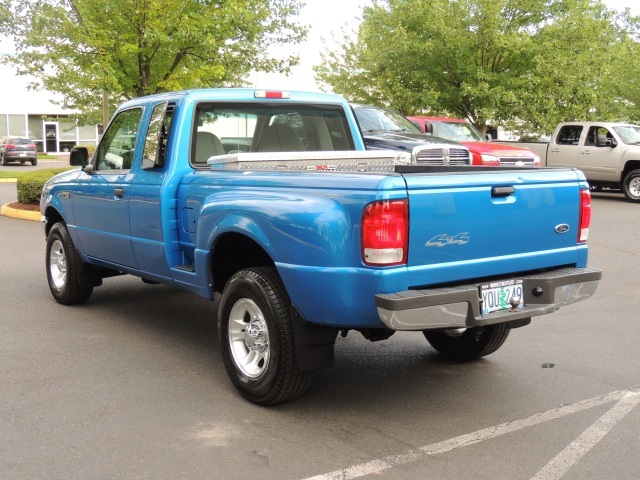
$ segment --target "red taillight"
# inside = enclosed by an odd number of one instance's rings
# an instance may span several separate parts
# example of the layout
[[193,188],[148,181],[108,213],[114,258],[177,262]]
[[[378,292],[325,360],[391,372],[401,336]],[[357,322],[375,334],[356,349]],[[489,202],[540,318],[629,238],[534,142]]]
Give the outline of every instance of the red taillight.
[[586,242],[588,237],[591,218],[591,198],[590,193],[588,189],[581,189],[580,192],[580,214],[579,219],[578,242],[582,243]]
[[15,144],[7,144],[6,147],[6,149],[15,149]]
[[407,260],[408,238],[408,200],[390,200],[373,202],[365,207],[362,218],[362,255],[364,263],[368,265],[384,266],[405,264]]

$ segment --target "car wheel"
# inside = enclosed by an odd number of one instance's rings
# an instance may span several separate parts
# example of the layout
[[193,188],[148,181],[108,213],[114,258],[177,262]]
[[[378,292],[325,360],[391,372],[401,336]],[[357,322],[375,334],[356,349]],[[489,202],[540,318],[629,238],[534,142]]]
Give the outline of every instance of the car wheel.
[[1,162],[2,166],[6,166],[8,165],[8,161],[6,159],[4,153],[1,158]]
[[31,161],[32,166],[36,166],[37,164],[37,158],[32,160]]
[[504,323],[483,327],[437,330],[427,330],[423,331],[424,336],[434,349],[443,355],[458,360],[473,360],[493,353],[501,347],[506,340],[511,329]]
[[72,241],[66,226],[62,223],[56,223],[51,229],[47,238],[46,251],[46,266],[48,283],[52,294],[56,301],[62,304],[69,305],[84,303],[91,297],[93,286],[80,285],[79,275],[83,267],[83,263]]
[[640,169],[636,169],[628,173],[625,177],[623,183],[623,188],[622,188],[624,195],[627,200],[635,203],[640,202]]
[[257,267],[242,270],[233,275],[225,287],[221,299],[218,318],[218,333],[224,364],[231,381],[243,396],[253,402],[263,405],[271,405],[281,403],[302,395],[310,385],[312,372],[298,370],[295,353],[290,308],[290,300],[278,272],[272,267]]

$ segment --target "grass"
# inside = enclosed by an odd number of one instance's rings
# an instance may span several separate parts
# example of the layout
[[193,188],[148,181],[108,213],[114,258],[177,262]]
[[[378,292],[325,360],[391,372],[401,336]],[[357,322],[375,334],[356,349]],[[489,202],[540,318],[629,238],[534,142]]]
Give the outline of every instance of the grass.
[[0,170],[0,178],[19,178],[28,172],[8,171],[4,171]]

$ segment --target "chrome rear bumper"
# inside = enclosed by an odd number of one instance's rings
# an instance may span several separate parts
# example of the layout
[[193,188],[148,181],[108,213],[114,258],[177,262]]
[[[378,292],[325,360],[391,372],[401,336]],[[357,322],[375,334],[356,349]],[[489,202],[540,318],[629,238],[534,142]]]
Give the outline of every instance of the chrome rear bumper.
[[542,273],[517,277],[523,279],[524,307],[510,309],[483,315],[481,313],[480,283],[450,287],[403,291],[398,293],[376,295],[375,302],[382,323],[388,328],[394,330],[416,330],[475,327],[518,320],[551,313],[563,306],[587,299],[594,293],[602,276],[602,270],[591,268],[564,268]]

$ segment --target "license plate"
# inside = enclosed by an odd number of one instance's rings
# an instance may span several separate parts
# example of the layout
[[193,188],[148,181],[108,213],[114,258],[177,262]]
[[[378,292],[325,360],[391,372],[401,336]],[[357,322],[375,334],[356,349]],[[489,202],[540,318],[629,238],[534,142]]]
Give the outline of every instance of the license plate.
[[25,153],[20,153],[19,156],[21,157],[25,157],[28,155]]
[[520,279],[516,280],[511,280],[492,282],[487,284],[481,285],[480,289],[482,301],[482,314],[486,314],[498,311],[505,310],[512,308],[510,301],[513,297],[518,297],[520,300],[518,307],[524,307],[523,296],[523,281]]

